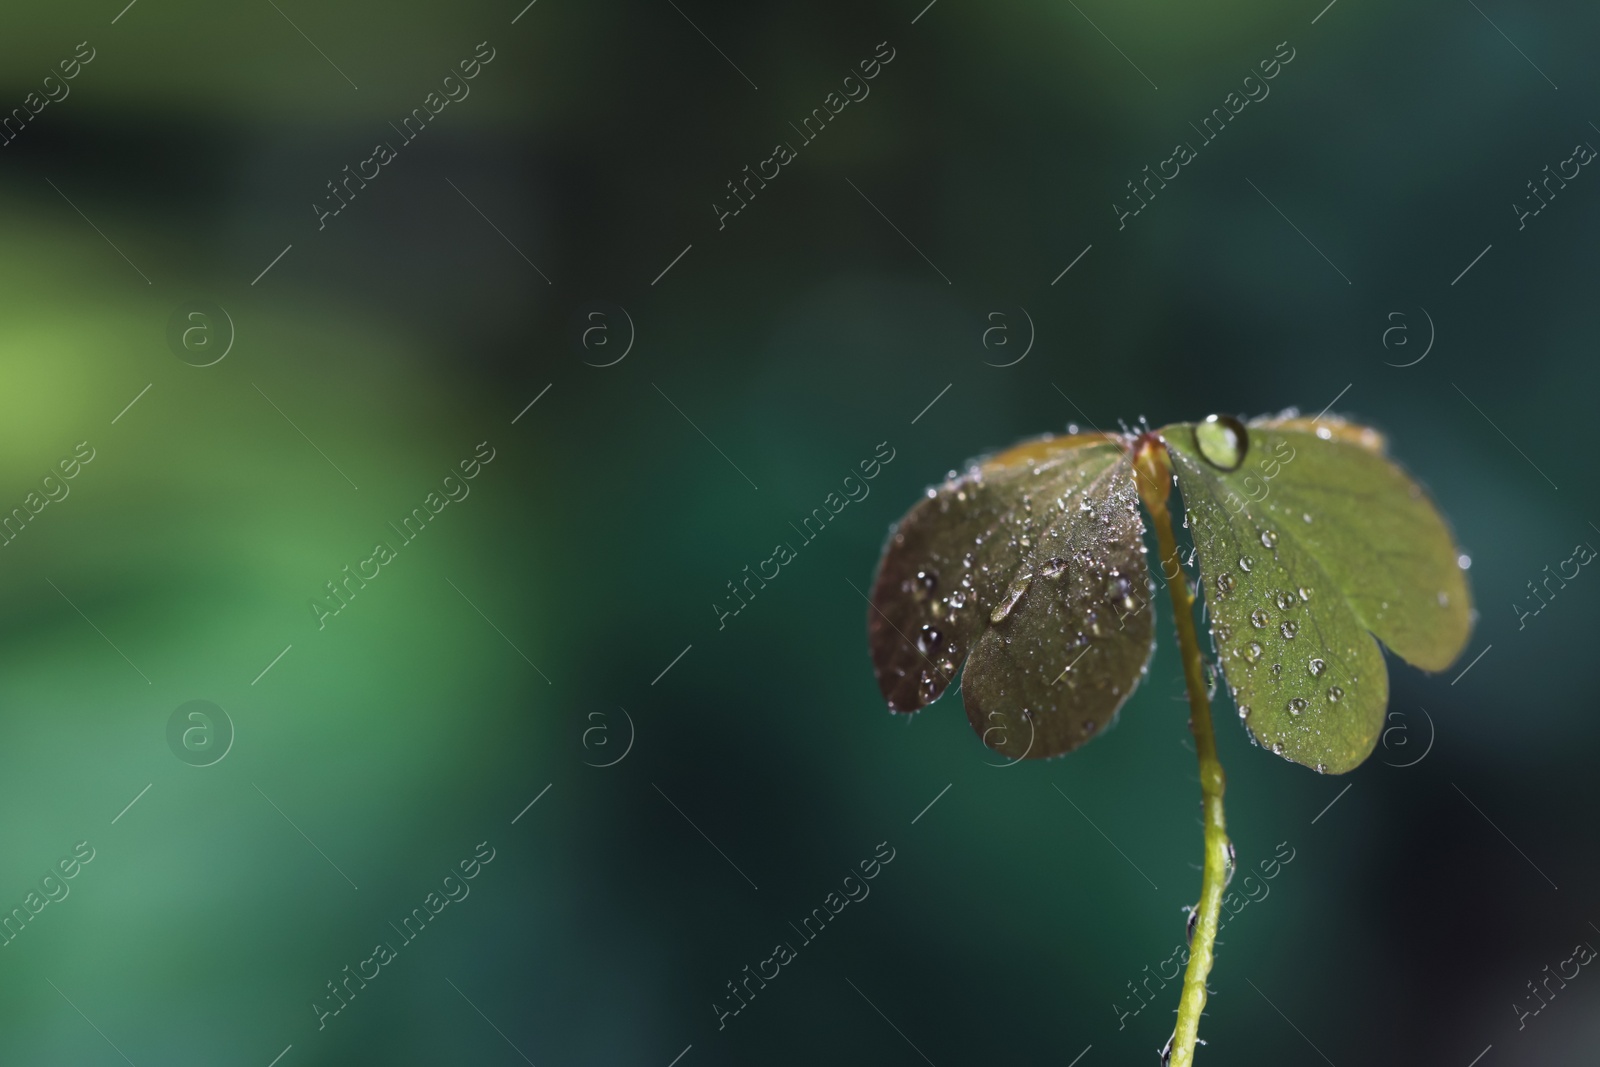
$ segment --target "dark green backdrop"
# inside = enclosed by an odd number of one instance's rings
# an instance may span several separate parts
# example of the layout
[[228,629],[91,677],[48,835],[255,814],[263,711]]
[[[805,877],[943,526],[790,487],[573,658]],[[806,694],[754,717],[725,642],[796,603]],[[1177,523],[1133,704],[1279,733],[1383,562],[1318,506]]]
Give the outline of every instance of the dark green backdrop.
[[[982,452],[1042,431],[1327,407],[1377,425],[1455,525],[1482,618],[1461,664],[1434,678],[1392,662],[1392,727],[1369,765],[1326,779],[1251,747],[1224,697],[1218,709],[1231,829],[1243,863],[1277,873],[1223,933],[1201,1063],[1561,1065],[1588,1061],[1600,1036],[1600,978],[1548,979],[1582,940],[1600,944],[1593,625],[1600,580],[1582,572],[1533,616],[1530,588],[1599,533],[1580,421],[1592,402],[1599,187],[1573,146],[1599,142],[1594,9],[1578,3],[933,3],[352,3],[75,0],[0,14],[0,204],[0,509],[24,508],[0,561],[0,909],[23,909],[0,953],[0,1063],[31,1064],[1046,1064],[1151,1063],[1170,1029],[1177,987],[1159,981],[1199,882],[1198,791],[1168,613],[1150,674],[1112,732],[1064,760],[998,767],[950,697],[907,724],[882,709],[866,653],[864,597],[887,528],[930,483]],[[893,455],[874,480],[736,616],[728,591],[875,451]],[[793,928],[875,854],[893,856],[812,943]],[[787,940],[798,954],[737,1016],[728,987]],[[331,1015],[343,967],[378,975]],[[410,542],[393,529],[416,507],[432,518]],[[222,709],[205,721],[171,718],[194,699]],[[408,942],[400,923],[418,907],[432,919]]]

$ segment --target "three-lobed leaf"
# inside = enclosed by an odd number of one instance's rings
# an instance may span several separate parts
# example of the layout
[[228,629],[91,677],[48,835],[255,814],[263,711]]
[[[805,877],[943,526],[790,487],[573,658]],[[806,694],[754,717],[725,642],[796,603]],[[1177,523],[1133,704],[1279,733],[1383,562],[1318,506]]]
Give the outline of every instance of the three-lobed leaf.
[[[1290,416],[1241,423],[1227,418],[1160,430],[1185,506],[1222,670],[1251,735],[1276,753],[1319,770],[1345,772],[1366,759],[1381,732],[1388,695],[1387,671],[1375,637],[1417,667],[1441,671],[1461,653],[1472,623],[1470,600],[1450,532],[1419,486],[1383,455],[1382,436],[1334,417],[1306,420]],[[1068,752],[1105,728],[1137,685],[1152,651],[1149,584],[1129,436],[1078,434],[1031,441],[975,465],[927,494],[893,529],[871,595],[869,642],[881,692],[892,711],[914,712],[939,697],[965,661],[962,688],[968,719],[987,745],[1012,758],[1041,758]]]

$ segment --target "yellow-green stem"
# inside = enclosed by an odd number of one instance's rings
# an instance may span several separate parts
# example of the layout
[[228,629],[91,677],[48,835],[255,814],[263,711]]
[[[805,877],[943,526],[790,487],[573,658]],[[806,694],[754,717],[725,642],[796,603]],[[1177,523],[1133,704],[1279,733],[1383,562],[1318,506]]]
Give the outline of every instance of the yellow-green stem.
[[1140,439],[1134,457],[1141,497],[1155,529],[1163,571],[1171,597],[1190,706],[1190,723],[1198,756],[1203,809],[1204,861],[1201,891],[1171,1049],[1171,1067],[1191,1067],[1199,1023],[1207,999],[1206,982],[1213,963],[1215,941],[1227,875],[1227,838],[1223,806],[1225,776],[1217,755],[1203,662],[1194,619],[1195,599],[1181,566],[1167,502],[1171,494],[1172,474],[1165,447],[1151,435]]

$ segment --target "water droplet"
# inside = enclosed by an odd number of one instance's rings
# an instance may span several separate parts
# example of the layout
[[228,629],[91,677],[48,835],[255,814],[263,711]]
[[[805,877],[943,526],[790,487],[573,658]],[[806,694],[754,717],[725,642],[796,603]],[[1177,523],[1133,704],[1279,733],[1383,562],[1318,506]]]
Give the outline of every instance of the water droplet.
[[991,623],[998,624],[1004,621],[1026,592],[1032,579],[1031,573],[1025,572],[1011,583],[1001,600],[992,611],[990,615]]
[[942,644],[943,636],[939,630],[930,625],[924,624],[917,638],[917,648],[925,655],[938,650]]
[[1271,530],[1261,532],[1260,539],[1263,545],[1269,549],[1275,547],[1278,540],[1278,536],[1276,532]]
[[1271,668],[1270,671],[1273,676],[1275,681],[1280,678],[1282,668],[1280,663],[1274,663]]
[[1308,661],[1308,670],[1312,676],[1319,676],[1326,670],[1326,662],[1320,658],[1313,658]]
[[1448,607],[1449,603],[1449,597],[1447,593],[1441,590],[1437,595],[1437,601],[1440,607]]
[[1320,763],[1315,764],[1313,769],[1320,774],[1325,774],[1327,771],[1326,764]]
[[946,602],[952,610],[959,610],[965,607],[966,603],[966,597],[964,592],[957,590],[951,593],[946,599]]
[[1212,632],[1214,640],[1218,643],[1225,643],[1231,640],[1232,633],[1231,628],[1225,624],[1219,624],[1213,628]]
[[1270,750],[1276,755],[1282,756],[1283,752],[1283,747],[1281,743],[1275,742],[1270,746]]
[[1472,562],[1470,555],[1462,554],[1458,556],[1456,563],[1459,569],[1464,570],[1470,569]]
[[1308,703],[1304,698],[1297,697],[1289,700],[1287,708],[1291,715],[1298,715],[1307,709]]
[[1245,427],[1239,420],[1231,416],[1212,415],[1195,427],[1194,434],[1197,447],[1204,459],[1221,470],[1230,471],[1237,469],[1242,463],[1248,448],[1248,435]]
[[955,663],[950,659],[946,658],[940,662],[939,667],[947,676],[952,674],[955,670]]
[[1257,628],[1264,628],[1270,620],[1267,612],[1262,609],[1256,609],[1250,616],[1250,620],[1253,626]]
[[1241,705],[1238,709],[1241,721],[1245,721],[1248,717],[1251,710],[1249,705]]
[[1316,436],[1322,440],[1330,440],[1332,436],[1332,432],[1330,428],[1325,426],[1319,426],[1316,431]]
[[1051,557],[1041,565],[1040,576],[1044,578],[1057,578],[1067,570],[1067,562],[1059,557]]
[[1241,570],[1247,573],[1252,570],[1253,562],[1252,558],[1247,556],[1243,556],[1239,559],[1238,564]]
[[1294,593],[1287,591],[1281,591],[1276,594],[1276,603],[1280,611],[1286,611],[1295,606],[1297,602]]
[[1338,686],[1331,686],[1327,692],[1327,699],[1332,703],[1336,703],[1340,701],[1344,694],[1343,689]]
[[931,594],[937,585],[937,572],[930,570],[919,570],[915,577],[916,587],[923,596]]
[[1293,621],[1284,621],[1280,627],[1280,632],[1285,639],[1293,639],[1296,635],[1298,631],[1298,625]]
[[1225,862],[1225,877],[1224,890],[1230,885],[1237,866],[1236,850],[1232,840],[1228,839],[1226,843]]
[[1218,597],[1223,598],[1229,595],[1234,588],[1236,583],[1234,576],[1230,573],[1224,573],[1217,576],[1215,583]]
[[1251,641],[1244,647],[1243,654],[1244,658],[1252,664],[1258,661],[1262,656],[1264,651],[1263,647],[1259,642]]
[[1310,599],[1313,591],[1307,587],[1301,586],[1298,590],[1299,599],[1303,602],[1308,602]]
[[1311,515],[1308,513],[1303,513],[1302,517],[1304,522],[1307,524],[1311,524],[1313,520]]

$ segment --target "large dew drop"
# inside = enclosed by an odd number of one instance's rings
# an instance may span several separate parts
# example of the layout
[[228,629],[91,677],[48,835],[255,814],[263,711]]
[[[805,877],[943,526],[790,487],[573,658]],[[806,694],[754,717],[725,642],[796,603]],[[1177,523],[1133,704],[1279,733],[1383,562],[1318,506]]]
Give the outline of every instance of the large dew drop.
[[1212,415],[1195,427],[1194,432],[1197,447],[1203,457],[1213,465],[1224,471],[1237,470],[1243,462],[1248,448],[1248,435],[1245,427],[1239,420],[1231,416]]

